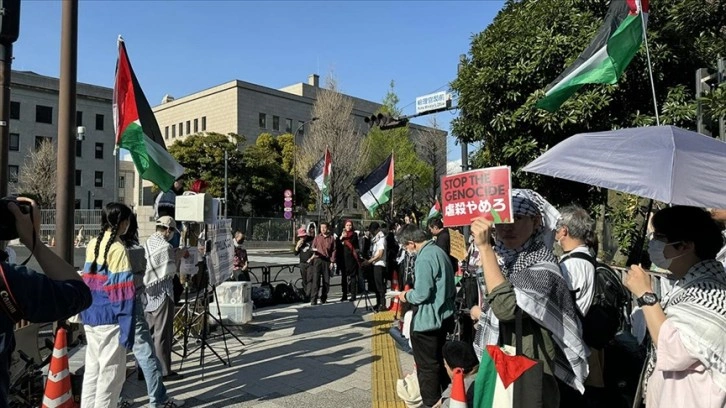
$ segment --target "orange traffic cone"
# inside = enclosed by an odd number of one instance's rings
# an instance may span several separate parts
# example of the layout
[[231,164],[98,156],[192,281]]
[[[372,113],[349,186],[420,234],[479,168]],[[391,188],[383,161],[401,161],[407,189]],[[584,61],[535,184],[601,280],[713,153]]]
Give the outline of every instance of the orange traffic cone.
[[[400,290],[398,282],[398,275],[397,271],[394,270],[393,275],[391,291],[396,291]],[[399,311],[400,307],[400,303],[398,297],[395,297],[392,299],[391,306],[389,307],[389,311],[393,311],[395,312]]]
[[449,407],[452,408],[467,408],[467,404],[466,391],[464,381],[464,371],[460,368],[454,368],[454,375],[452,385]]
[[69,368],[69,361],[67,353],[67,334],[65,329],[59,328],[56,334],[54,349],[49,368],[48,377],[46,384],[44,396],[42,403],[42,408],[74,408],[78,407],[73,398],[71,386],[71,380]]

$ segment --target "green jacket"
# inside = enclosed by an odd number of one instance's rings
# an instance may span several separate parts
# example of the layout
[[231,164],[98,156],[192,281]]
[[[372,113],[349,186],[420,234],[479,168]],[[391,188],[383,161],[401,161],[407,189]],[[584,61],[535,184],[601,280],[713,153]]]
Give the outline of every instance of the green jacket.
[[434,330],[441,328],[443,320],[453,315],[455,308],[455,294],[454,271],[448,256],[442,249],[428,241],[418,252],[414,269],[415,279],[414,289],[406,293],[406,301],[419,307],[413,318],[413,329],[417,332],[422,332]]

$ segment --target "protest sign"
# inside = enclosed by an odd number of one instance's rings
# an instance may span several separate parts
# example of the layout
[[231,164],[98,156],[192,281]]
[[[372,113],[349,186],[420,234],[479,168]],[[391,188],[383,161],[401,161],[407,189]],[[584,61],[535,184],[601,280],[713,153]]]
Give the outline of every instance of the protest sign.
[[198,248],[194,247],[183,249],[179,249],[187,252],[186,254],[181,260],[180,266],[179,270],[180,274],[187,275],[196,275],[198,271],[198,264],[200,260]]
[[208,256],[209,284],[215,286],[229,279],[231,275],[234,253],[231,232],[231,219],[220,219],[211,224],[207,224],[207,230],[208,238],[211,242],[211,250]]
[[507,166],[501,166],[475,170],[442,177],[442,204],[443,222],[446,227],[469,225],[472,219],[478,217],[483,217],[498,223],[512,223],[511,194],[511,169]]
[[463,234],[458,231],[454,229],[449,229],[450,239],[450,255],[457,259],[461,261],[465,260],[467,256],[467,251],[466,242]]

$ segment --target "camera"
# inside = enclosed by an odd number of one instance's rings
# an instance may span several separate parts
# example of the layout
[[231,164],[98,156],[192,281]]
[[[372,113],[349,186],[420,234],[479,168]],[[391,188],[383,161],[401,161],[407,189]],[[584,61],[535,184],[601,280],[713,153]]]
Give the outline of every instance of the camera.
[[9,210],[8,206],[11,202],[17,205],[21,212],[25,214],[31,213],[32,207],[30,203],[19,201],[18,202],[16,197],[7,197],[0,199],[0,240],[5,241],[9,241],[18,238],[18,234],[16,228],[14,214]]

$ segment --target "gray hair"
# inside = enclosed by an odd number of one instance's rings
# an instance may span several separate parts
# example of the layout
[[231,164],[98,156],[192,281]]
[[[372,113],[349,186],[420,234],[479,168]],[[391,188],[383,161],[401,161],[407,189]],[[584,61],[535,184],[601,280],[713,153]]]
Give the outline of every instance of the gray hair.
[[426,233],[417,226],[413,224],[406,224],[396,233],[396,237],[399,243],[404,244],[408,242],[420,243],[428,240]]
[[560,218],[557,222],[556,227],[558,229],[564,226],[568,228],[568,234],[575,239],[581,240],[588,245],[592,245],[595,240],[595,222],[583,208],[576,205],[571,205],[560,209]]

